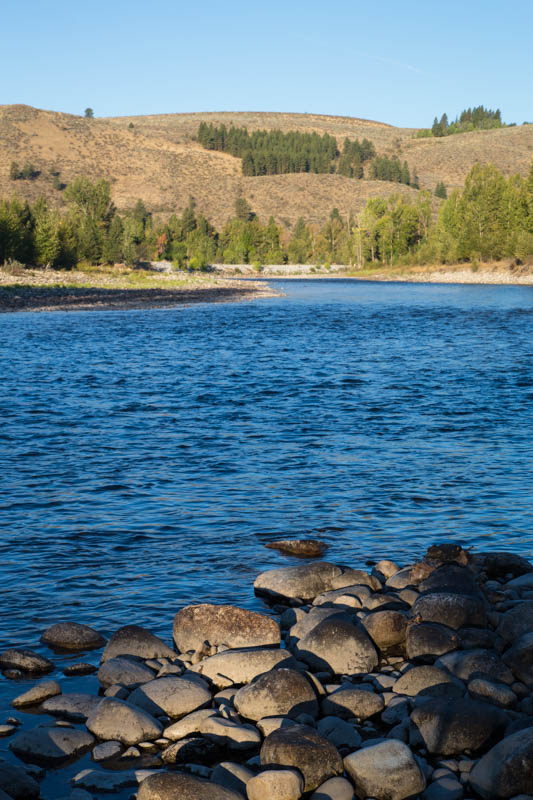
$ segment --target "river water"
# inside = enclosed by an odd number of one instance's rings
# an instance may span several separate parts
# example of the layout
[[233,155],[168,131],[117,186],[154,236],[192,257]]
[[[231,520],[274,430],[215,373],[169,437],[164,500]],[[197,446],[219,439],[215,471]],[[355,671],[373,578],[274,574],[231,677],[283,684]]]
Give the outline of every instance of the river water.
[[[328,560],[355,566],[386,556],[407,564],[435,541],[456,541],[478,550],[495,547],[533,556],[532,449],[533,415],[533,287],[462,286],[363,282],[338,280],[271,281],[285,296],[235,304],[203,305],[165,310],[7,314],[0,317],[0,484],[0,648],[23,645],[51,655],[38,644],[42,630],[62,619],[86,622],[108,635],[125,623],[142,624],[170,641],[173,615],[184,604],[206,601],[231,602],[250,608],[263,608],[251,589],[256,574],[267,568],[297,562],[263,546],[278,538],[315,537],[329,543]],[[9,714],[9,701],[29,684],[0,679],[0,724]],[[50,796],[57,796],[59,776],[46,779]],[[19,714],[26,726],[36,724],[33,715]]]

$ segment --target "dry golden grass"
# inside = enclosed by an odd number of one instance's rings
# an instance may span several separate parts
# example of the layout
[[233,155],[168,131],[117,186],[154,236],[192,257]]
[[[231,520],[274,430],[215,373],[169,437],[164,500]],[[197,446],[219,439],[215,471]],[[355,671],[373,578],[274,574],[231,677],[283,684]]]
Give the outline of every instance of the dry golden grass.
[[[443,180],[448,187],[461,186],[467,173],[476,161],[491,161],[507,175],[517,172],[527,175],[533,152],[533,125],[456,135],[440,139],[415,139],[415,129],[402,129],[377,122],[352,118],[303,114],[233,112],[158,115],[90,120],[76,116],[17,105],[0,107],[0,196],[9,196],[16,192],[21,198],[33,200],[44,193],[54,205],[61,206],[63,197],[53,186],[49,168],[55,167],[61,171],[60,179],[66,184],[78,175],[110,179],[115,204],[123,210],[141,199],[151,211],[165,215],[183,210],[192,195],[199,209],[220,228],[232,213],[236,197],[242,192],[263,221],[271,215],[289,229],[301,215],[311,223],[322,224],[335,205],[343,215],[359,212],[369,197],[386,196],[398,191],[414,197],[415,191],[407,187],[384,182],[350,180],[336,175],[314,175],[308,174],[245,178],[241,175],[240,160],[222,153],[205,151],[194,140],[200,121],[259,128],[306,131],[333,134],[341,145],[344,138],[369,138],[379,154],[399,155],[419,177],[421,188],[433,191],[438,181]],[[34,181],[10,181],[9,168],[12,160],[22,165],[31,161],[42,174]]]

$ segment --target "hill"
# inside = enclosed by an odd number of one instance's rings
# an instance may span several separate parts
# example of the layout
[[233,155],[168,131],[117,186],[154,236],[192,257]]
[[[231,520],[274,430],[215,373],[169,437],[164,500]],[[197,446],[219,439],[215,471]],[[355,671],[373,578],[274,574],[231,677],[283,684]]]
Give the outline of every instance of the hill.
[[[527,174],[533,153],[533,125],[472,132],[442,138],[416,139],[416,129],[399,128],[378,122],[353,118],[302,114],[234,112],[152,115],[148,116],[92,119],[20,105],[0,106],[0,197],[16,194],[32,201],[44,193],[53,205],[62,205],[62,194],[53,183],[68,183],[77,175],[111,180],[114,203],[122,210],[141,198],[149,210],[166,214],[182,210],[193,196],[198,207],[219,229],[233,212],[235,199],[242,194],[263,221],[271,215],[287,227],[292,227],[300,215],[311,223],[322,224],[335,205],[343,215],[359,212],[368,198],[399,192],[414,197],[417,191],[407,186],[382,181],[356,180],[337,175],[291,174],[260,177],[242,177],[241,161],[228,154],[204,149],[194,140],[201,121],[245,127],[252,131],[258,129],[294,130],[334,135],[341,146],[345,137],[370,139],[379,154],[396,155],[418,175],[421,188],[433,192],[437,183],[442,180],[449,189],[462,186],[465,177],[475,161],[492,162],[506,175],[514,173]],[[10,180],[10,165],[13,160],[21,166],[30,162],[39,174],[32,180]],[[59,172],[55,179],[51,171]]]

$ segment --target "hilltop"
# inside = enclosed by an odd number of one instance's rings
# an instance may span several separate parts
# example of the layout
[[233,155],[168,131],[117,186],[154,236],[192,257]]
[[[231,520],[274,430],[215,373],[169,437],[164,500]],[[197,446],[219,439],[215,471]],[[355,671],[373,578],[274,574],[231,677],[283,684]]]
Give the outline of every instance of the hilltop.
[[[62,205],[62,193],[54,185],[53,171],[60,172],[54,183],[68,183],[78,175],[110,179],[114,202],[120,210],[130,207],[140,198],[151,212],[166,214],[183,211],[192,195],[199,209],[219,228],[232,215],[236,198],[242,194],[263,221],[273,214],[277,222],[290,228],[301,215],[310,223],[323,224],[335,205],[342,215],[358,212],[369,198],[399,192],[413,199],[418,193],[411,187],[383,181],[356,180],[335,174],[290,174],[259,177],[242,177],[240,160],[225,153],[203,149],[195,139],[200,122],[248,127],[249,132],[258,129],[326,133],[336,137],[340,147],[345,138],[366,138],[373,143],[379,155],[397,156],[408,163],[410,171],[417,173],[421,189],[433,192],[438,182],[443,181],[448,189],[461,186],[475,161],[492,162],[506,175],[517,173],[527,175],[533,153],[533,125],[475,131],[442,138],[415,139],[416,130],[363,119],[307,114],[236,112],[173,114],[92,119],[20,105],[0,106],[0,196],[17,195],[33,201],[44,193],[53,205]],[[40,174],[32,180],[10,180],[10,165],[13,160],[22,165],[30,162]]]

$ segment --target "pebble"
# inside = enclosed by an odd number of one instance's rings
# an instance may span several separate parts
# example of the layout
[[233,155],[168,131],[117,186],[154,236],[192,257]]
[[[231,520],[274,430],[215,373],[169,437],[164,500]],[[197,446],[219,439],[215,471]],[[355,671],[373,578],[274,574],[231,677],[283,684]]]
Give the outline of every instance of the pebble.
[[16,708],[20,708],[28,706],[36,705],[48,699],[61,694],[62,690],[61,685],[56,681],[45,681],[37,684],[22,694],[18,696],[11,701],[11,705]]

